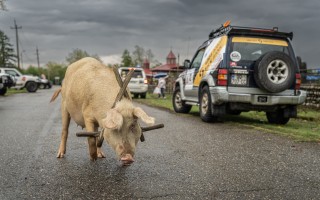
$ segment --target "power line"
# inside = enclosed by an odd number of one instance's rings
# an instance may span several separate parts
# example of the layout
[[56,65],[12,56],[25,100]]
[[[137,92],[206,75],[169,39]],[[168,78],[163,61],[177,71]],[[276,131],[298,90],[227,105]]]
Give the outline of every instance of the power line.
[[20,60],[19,45],[19,40],[18,33],[18,29],[21,29],[22,27],[23,26],[18,27],[16,23],[16,21],[14,18],[14,27],[11,27],[11,29],[15,29],[16,35],[16,39],[17,53],[18,68],[19,70],[20,68]]

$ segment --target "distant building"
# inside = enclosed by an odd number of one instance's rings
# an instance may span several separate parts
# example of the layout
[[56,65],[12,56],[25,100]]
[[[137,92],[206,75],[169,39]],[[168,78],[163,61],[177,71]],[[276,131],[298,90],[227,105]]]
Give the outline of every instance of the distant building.
[[153,75],[151,70],[150,69],[150,61],[147,59],[146,58],[143,62],[142,68],[143,68],[147,78],[149,84],[150,82],[151,84],[152,80]]
[[176,64],[176,57],[174,53],[173,53],[171,49],[166,59],[166,64],[161,65],[151,69],[151,70],[154,76],[157,73],[161,72],[166,73],[175,72],[179,72],[183,71],[179,69],[179,66],[177,62]]

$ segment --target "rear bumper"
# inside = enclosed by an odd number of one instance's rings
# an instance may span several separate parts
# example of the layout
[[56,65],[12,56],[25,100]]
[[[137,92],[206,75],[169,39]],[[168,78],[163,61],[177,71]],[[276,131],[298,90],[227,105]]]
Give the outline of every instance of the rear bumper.
[[[241,93],[237,93],[236,90],[231,90],[232,92],[228,91],[226,87],[211,87],[210,90],[212,102],[213,104],[218,105],[226,102],[249,103],[253,105],[261,105],[265,106],[280,105],[298,105],[303,103],[306,99],[306,91],[301,90],[297,91],[297,93],[295,96],[293,90],[287,90],[283,92],[279,93],[272,94],[263,92],[259,93],[249,94],[251,93],[244,93],[244,90],[241,91]],[[265,99],[267,101],[261,101],[261,99]]]
[[135,85],[130,85],[129,83],[128,87],[131,93],[136,94],[146,93],[148,90],[148,86],[147,84]]

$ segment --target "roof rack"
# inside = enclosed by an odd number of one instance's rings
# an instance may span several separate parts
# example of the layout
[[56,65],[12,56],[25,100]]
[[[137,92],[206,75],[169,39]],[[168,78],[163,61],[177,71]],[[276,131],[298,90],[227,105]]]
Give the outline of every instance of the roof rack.
[[243,35],[262,36],[271,37],[286,38],[290,38],[291,41],[293,37],[293,32],[288,33],[284,32],[278,32],[278,27],[273,27],[273,29],[258,28],[252,27],[251,27],[231,26],[229,21],[229,23],[226,22],[225,24],[221,25],[218,29],[214,30],[211,31],[209,35],[209,39],[211,39],[222,36],[223,35]]

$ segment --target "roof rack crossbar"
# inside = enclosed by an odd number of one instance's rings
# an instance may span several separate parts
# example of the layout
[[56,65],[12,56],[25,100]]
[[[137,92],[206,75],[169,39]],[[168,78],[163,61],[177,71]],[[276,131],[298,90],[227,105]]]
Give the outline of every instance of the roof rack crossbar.
[[256,34],[259,35],[263,35],[276,36],[284,38],[285,37],[290,38],[291,41],[293,37],[293,33],[292,32],[288,33],[284,32],[278,32],[278,28],[276,27],[275,27],[272,29],[261,28],[253,27],[234,26],[230,26],[224,27],[223,25],[217,29],[211,31],[209,35],[209,39],[212,39],[218,37],[222,35],[227,35],[233,33],[239,33],[243,32],[244,33],[250,33],[250,31],[252,35],[256,32],[261,32],[261,34]]

